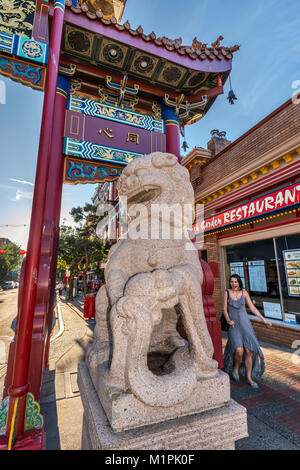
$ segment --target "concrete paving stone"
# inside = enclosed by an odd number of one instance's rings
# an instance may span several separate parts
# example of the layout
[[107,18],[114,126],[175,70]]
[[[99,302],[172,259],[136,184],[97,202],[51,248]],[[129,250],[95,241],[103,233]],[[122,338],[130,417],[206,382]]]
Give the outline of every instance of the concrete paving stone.
[[55,370],[53,370],[45,369],[43,378],[43,382],[41,390],[41,395],[40,393],[41,398],[47,397],[48,396],[54,394],[55,390],[54,382],[55,376]]
[[61,450],[81,450],[81,433],[83,417],[83,408],[80,396],[69,399],[65,400],[57,401],[57,410],[59,435],[61,444]]
[[231,388],[231,397],[235,400],[239,402],[246,399],[261,396],[263,396],[264,392],[259,389],[259,390],[252,389],[250,386],[246,385],[242,386],[237,389],[233,390]]
[[292,376],[298,379],[299,382],[300,376],[300,371],[296,373],[294,372],[293,371]]
[[56,398],[57,400],[61,400],[65,398],[66,397],[65,382],[65,377],[64,372],[60,372],[62,373],[56,373],[55,378],[55,390]]
[[60,439],[60,432],[58,428],[58,424],[57,407],[56,398],[54,395],[54,399],[48,403],[44,403],[41,399],[40,406],[40,411],[43,417],[44,421],[44,427],[46,435],[46,450],[60,450],[61,446]]
[[272,363],[272,366],[269,362],[267,367],[268,367],[269,372],[270,370],[279,371],[285,371],[286,369],[286,367],[285,366]]
[[275,390],[280,390],[281,388],[285,388],[296,383],[296,379],[288,379],[285,377],[280,376],[267,372],[266,372],[263,377],[263,384]]
[[297,420],[297,415],[294,411],[285,415],[278,416],[276,419],[276,421],[285,426],[289,428],[289,429],[293,429],[294,425],[299,425],[299,416]]
[[296,423],[289,425],[289,428],[294,432],[298,434],[300,434],[300,425],[299,423]]
[[255,416],[248,412],[247,415],[248,427],[248,431],[249,437],[236,441],[236,450],[299,450],[299,446],[280,434],[276,430],[272,429]]
[[294,400],[290,395],[290,397],[286,397],[288,396],[282,394],[283,399],[282,397],[280,400],[287,405],[292,407],[297,410],[300,410],[300,404],[298,400]]
[[291,396],[300,392],[300,381],[298,384],[294,384],[287,388],[281,389],[280,392],[281,394],[287,396],[285,397],[290,398]]
[[288,413],[292,411],[293,409],[292,407],[287,405],[281,401],[279,400],[273,402],[261,405],[257,407],[256,406],[255,414],[258,418],[260,416],[265,418],[266,419],[272,419],[283,415]]
[[271,362],[275,365],[281,365],[286,368],[291,368],[291,370],[294,370],[294,365],[291,356],[290,360],[282,360],[277,357],[273,356],[274,357],[270,358],[270,362]]
[[79,389],[77,381],[77,372],[73,372],[75,373],[70,373],[70,377],[71,383],[72,393],[75,394],[75,393],[79,393]]
[[281,395],[275,394],[277,395],[273,395],[265,393],[257,397],[254,397],[246,399],[239,401],[240,404],[248,409],[250,409],[259,406],[269,403],[271,403],[280,399]]
[[0,401],[2,398],[2,392],[4,388],[5,383],[5,379],[7,371],[7,364],[3,364],[5,365],[0,365]]
[[297,401],[298,402],[300,402],[300,392],[297,393],[292,395],[291,394],[290,398]]
[[6,374],[7,368],[7,364],[1,364],[0,367],[0,378],[4,377]]
[[[279,420],[274,421],[274,417],[276,412],[277,402],[268,404],[255,407],[251,408],[247,410],[247,414],[254,416],[269,427],[272,430],[281,435],[286,439],[294,444],[300,448],[300,436],[295,433],[287,427],[280,423]],[[297,419],[295,416],[295,420]]]

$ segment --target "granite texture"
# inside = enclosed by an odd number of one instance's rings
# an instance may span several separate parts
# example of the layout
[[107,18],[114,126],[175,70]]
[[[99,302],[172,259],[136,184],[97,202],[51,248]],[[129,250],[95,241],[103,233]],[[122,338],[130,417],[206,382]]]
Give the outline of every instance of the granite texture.
[[[106,283],[97,294],[96,305],[96,325],[93,342],[87,350],[86,360],[95,388],[115,430],[124,429],[138,425],[146,424],[176,416],[170,409],[176,410],[180,416],[220,405],[229,400],[229,384],[223,376],[221,380],[217,362],[213,358],[213,344],[207,328],[203,307],[201,285],[203,281],[203,274],[197,251],[189,239],[188,228],[193,221],[194,195],[187,170],[179,164],[175,155],[154,153],[132,161],[124,170],[118,182],[119,197],[126,198],[128,229],[126,238],[122,239],[111,248],[105,270]],[[189,341],[182,340],[175,328],[180,314]],[[140,235],[136,238],[137,212]],[[219,390],[214,401],[212,390]],[[204,393],[208,393],[206,406]],[[135,409],[140,410],[138,419]],[[136,416],[130,419],[130,413]],[[120,423],[124,415],[124,424]]]
[[98,393],[101,397],[101,403],[112,429],[117,432],[163,421],[174,418],[192,414],[214,408],[222,406],[230,400],[230,389],[229,376],[220,370],[214,378],[202,378],[197,381],[194,387],[193,392],[185,401],[168,406],[150,406],[146,404],[131,393],[120,392],[105,381],[105,366],[101,371],[101,367],[97,375],[98,380],[97,385],[97,389]]
[[[213,358],[214,348],[207,326],[203,308],[202,291],[203,274],[197,249],[190,240],[189,231],[194,218],[194,194],[187,170],[179,164],[175,155],[155,153],[133,160],[123,171],[118,182],[119,195],[126,210],[128,226],[127,234],[111,248],[105,270],[105,285],[101,287],[96,298],[96,325],[92,344],[87,348],[86,363],[79,365],[78,379],[84,408],[83,437],[83,448],[97,449],[233,449],[235,440],[247,435],[246,410],[230,400],[229,376],[218,369],[218,363]],[[180,314],[188,341],[182,339],[175,328]]]
[[116,433],[112,430],[91,380],[87,366],[81,362],[78,371],[78,383],[82,399],[84,410],[82,441],[82,450],[233,450],[235,446],[235,441],[247,437],[247,420],[246,409],[232,400],[228,401],[224,406],[192,415],[166,421],[162,423],[140,427],[135,429]]

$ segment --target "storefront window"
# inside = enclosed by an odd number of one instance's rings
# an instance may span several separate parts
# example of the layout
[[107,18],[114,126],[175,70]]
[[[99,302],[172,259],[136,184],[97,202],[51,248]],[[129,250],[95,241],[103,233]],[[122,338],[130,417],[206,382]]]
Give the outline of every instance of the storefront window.
[[300,235],[290,235],[278,238],[276,238],[277,254],[279,267],[281,286],[284,312],[286,312],[287,320],[293,323],[295,322],[300,324]]
[[[300,324],[300,235],[292,235],[275,239],[269,239],[228,246],[225,248],[226,252],[226,288],[231,274],[235,273],[241,276],[245,289],[248,291],[253,302],[263,316],[267,318],[287,321],[292,324],[296,323]],[[288,257],[289,267],[287,270],[287,263],[284,256]]]

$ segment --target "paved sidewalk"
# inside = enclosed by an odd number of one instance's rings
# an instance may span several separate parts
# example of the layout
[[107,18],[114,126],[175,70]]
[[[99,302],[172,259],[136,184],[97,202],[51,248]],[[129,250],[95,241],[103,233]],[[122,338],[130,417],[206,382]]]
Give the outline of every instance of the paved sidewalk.
[[[231,397],[247,409],[249,437],[236,442],[236,450],[300,450],[300,366],[292,362],[296,359],[289,350],[264,343],[260,343],[265,357],[266,371],[262,379],[259,383],[259,390],[253,390],[242,378],[240,383],[231,382]],[[227,343],[223,337],[223,347]]]
[[[44,416],[46,436],[46,450],[80,450],[83,413],[83,408],[77,382],[77,371],[78,363],[84,361],[86,345],[92,341],[93,331],[95,324],[95,320],[88,320],[83,317],[83,297],[79,297],[70,302],[62,299],[59,303],[63,322],[63,333],[50,344],[50,352],[49,369],[45,372],[40,402],[42,415]],[[61,329],[61,323],[58,317],[55,328],[52,334],[53,338]]]
[[[266,370],[259,390],[253,390],[243,380],[238,384],[231,382],[231,394],[233,399],[247,408],[249,437],[236,442],[236,450],[300,450],[300,366],[293,363],[292,351],[267,344],[260,343],[265,356]],[[86,320],[83,316],[83,299],[78,298],[72,302],[60,302],[65,329],[62,335],[51,344],[50,361],[50,366],[45,375],[41,403],[41,412],[44,416],[47,436],[47,449],[76,450],[81,448],[81,437],[83,409],[77,383],[77,364],[84,359],[84,353],[87,343],[92,340],[92,334],[95,324],[95,320]],[[227,344],[224,336],[223,341],[223,347]],[[56,330],[60,327],[57,321]]]

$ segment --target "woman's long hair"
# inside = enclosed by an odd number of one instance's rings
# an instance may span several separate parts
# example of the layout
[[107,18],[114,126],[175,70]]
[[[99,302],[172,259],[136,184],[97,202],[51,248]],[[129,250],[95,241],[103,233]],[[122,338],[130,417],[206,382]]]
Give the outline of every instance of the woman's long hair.
[[243,288],[243,283],[241,277],[237,274],[232,274],[229,279],[229,289],[231,289],[231,279],[234,278],[238,281],[239,287],[241,291]]

